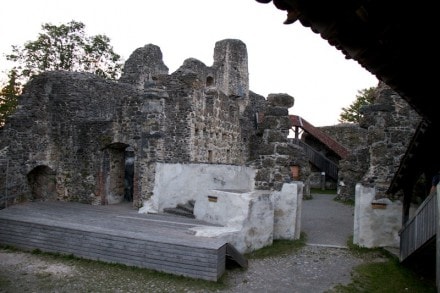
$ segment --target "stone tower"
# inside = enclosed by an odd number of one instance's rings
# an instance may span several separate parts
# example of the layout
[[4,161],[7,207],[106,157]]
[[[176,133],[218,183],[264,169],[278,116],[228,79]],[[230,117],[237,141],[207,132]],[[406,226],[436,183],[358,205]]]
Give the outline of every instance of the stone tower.
[[216,72],[216,84],[219,90],[231,97],[247,98],[249,94],[249,84],[248,61],[247,49],[245,44],[242,41],[233,39],[226,39],[217,42],[215,45],[214,54],[214,62],[213,67]]

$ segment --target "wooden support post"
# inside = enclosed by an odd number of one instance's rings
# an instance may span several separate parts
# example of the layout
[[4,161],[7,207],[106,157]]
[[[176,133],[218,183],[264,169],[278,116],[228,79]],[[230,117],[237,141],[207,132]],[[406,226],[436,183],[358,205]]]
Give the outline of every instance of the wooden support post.
[[409,219],[409,213],[411,204],[412,190],[412,189],[408,187],[404,187],[403,192],[404,196],[403,200],[402,219],[402,227]]
[[437,217],[436,216],[437,221],[436,240],[436,283],[438,291],[440,291],[440,202],[439,198],[440,190],[440,184],[437,184],[436,189],[437,189],[435,197],[436,197],[436,201],[437,205],[436,207]]

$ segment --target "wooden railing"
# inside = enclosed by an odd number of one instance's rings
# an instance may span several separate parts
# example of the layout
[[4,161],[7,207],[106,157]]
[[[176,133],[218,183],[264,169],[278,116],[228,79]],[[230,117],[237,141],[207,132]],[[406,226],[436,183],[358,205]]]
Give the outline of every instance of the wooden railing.
[[302,141],[298,139],[292,139],[292,143],[296,144],[300,146],[304,149],[304,151],[310,162],[316,166],[316,167],[324,172],[330,177],[337,181],[338,177],[338,165],[331,161],[326,158],[325,156],[318,152],[310,146]]
[[399,233],[400,237],[400,261],[404,261],[408,257],[428,242],[434,239],[436,235],[437,216],[437,196],[434,194],[430,194],[417,210],[413,218],[410,219],[402,228]]

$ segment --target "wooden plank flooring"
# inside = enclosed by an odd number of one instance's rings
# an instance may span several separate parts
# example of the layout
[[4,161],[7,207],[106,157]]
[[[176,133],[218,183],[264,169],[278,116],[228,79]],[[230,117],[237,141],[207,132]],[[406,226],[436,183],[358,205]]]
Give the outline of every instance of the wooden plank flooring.
[[226,253],[227,243],[218,239],[203,237],[196,237],[189,228],[199,226],[216,226],[198,220],[174,216],[154,214],[140,214],[128,204],[97,206],[66,202],[29,202],[12,206],[0,211],[0,244],[9,245],[26,249],[39,249],[43,251],[70,254],[85,258],[140,267],[188,277],[217,281],[224,272],[226,264]]

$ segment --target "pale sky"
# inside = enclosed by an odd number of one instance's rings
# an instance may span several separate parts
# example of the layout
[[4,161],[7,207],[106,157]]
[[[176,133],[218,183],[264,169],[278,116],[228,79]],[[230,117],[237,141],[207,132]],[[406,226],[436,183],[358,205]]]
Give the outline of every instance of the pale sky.
[[74,1],[58,0],[15,0],[2,2],[0,14],[0,80],[5,80],[6,71],[11,67],[3,56],[11,51],[11,45],[22,45],[26,42],[36,39],[43,23],[58,25],[74,20],[84,23],[87,35],[105,34],[109,37],[116,53],[126,60],[134,50],[147,44],[155,44],[161,48],[164,62],[172,73],[188,58],[196,58],[208,66],[212,66],[214,46],[217,41],[229,38],[242,40],[246,45],[248,52],[250,87],[252,91],[265,97],[271,93],[287,93],[295,98],[295,103],[289,112],[300,116],[315,126],[327,126],[337,124],[341,108],[350,106],[359,90],[377,85],[377,79],[353,60],[346,60],[342,53],[330,45],[318,35],[298,23],[287,25],[282,24],[286,17],[285,11],[278,10],[272,3],[264,4],[251,0],[134,0],[117,1],[79,0]]

